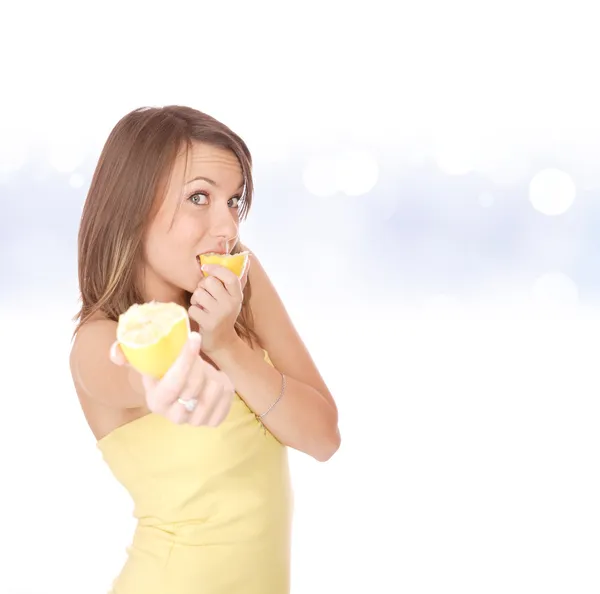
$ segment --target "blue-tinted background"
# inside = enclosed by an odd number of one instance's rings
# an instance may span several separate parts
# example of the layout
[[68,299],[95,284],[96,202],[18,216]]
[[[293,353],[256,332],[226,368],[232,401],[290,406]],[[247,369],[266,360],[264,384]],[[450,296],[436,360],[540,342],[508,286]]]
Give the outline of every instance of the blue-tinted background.
[[221,119],[246,139],[255,159],[256,197],[242,234],[269,272],[339,405],[343,447],[325,466],[292,451],[296,499],[293,594],[346,592],[467,593],[597,592],[600,519],[598,370],[600,131],[596,22],[592,5],[578,2],[388,2],[218,3],[106,3],[97,6],[61,1],[7,3],[0,14],[0,360],[2,364],[0,439],[2,535],[0,542],[0,594],[105,593],[121,565],[133,530],[130,500],[104,466],[78,406],[67,367],[73,315],[77,309],[76,240],[81,209],[102,144],[118,118],[139,105],[189,104]]

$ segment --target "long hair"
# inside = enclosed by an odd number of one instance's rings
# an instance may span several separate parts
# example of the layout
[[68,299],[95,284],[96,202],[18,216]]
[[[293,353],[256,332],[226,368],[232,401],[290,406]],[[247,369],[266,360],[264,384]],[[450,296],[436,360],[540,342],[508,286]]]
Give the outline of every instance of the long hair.
[[[246,218],[252,202],[253,188],[251,155],[244,141],[226,126],[210,116],[192,108],[180,106],[168,106],[160,108],[142,108],[134,110],[121,119],[110,133],[98,161],[84,206],[78,236],[78,273],[81,307],[74,319],[77,323],[75,332],[98,312],[113,320],[135,303],[142,303],[143,299],[138,282],[138,271],[143,262],[143,247],[146,230],[159,205],[179,150],[195,141],[232,151],[240,163],[244,180],[245,189],[240,206],[240,220]],[[249,344],[259,340],[254,330],[250,306],[251,286],[247,281],[241,311],[235,325],[237,334]],[[239,241],[233,249],[234,254],[242,250]]]

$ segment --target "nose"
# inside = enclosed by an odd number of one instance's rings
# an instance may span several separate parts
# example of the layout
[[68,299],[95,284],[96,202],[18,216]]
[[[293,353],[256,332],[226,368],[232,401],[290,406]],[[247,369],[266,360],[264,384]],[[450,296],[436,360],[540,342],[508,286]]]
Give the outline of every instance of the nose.
[[228,243],[237,238],[238,232],[238,222],[235,214],[235,210],[231,208],[226,204],[213,204],[211,210],[211,218],[210,223],[211,235],[221,244],[223,248],[229,248]]

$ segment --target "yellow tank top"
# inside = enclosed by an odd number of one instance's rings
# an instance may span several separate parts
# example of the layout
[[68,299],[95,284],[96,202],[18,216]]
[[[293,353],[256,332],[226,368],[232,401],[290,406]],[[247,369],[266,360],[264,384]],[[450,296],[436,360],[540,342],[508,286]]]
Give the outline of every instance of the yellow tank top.
[[[228,418],[217,428],[176,425],[159,415],[149,414],[116,429],[96,443],[115,477],[132,496],[137,525],[126,563],[113,585],[112,594],[285,594],[289,592],[291,519],[293,502],[286,447],[265,430],[241,398],[236,393]],[[270,361],[265,351],[265,360]]]

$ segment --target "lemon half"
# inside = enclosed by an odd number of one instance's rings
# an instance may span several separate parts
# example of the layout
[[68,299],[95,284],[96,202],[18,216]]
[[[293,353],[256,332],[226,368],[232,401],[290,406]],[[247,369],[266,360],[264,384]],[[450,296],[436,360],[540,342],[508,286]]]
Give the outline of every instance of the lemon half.
[[189,336],[190,331],[188,313],[182,306],[174,303],[153,302],[132,305],[127,311],[119,316],[117,331],[117,339],[128,362],[139,372],[158,378],[162,377],[178,357]]
[[[248,264],[249,252],[245,251],[240,253],[232,254],[206,253],[199,256],[200,265],[209,264],[217,264],[226,267],[240,278],[242,277]],[[209,273],[203,271],[204,276],[209,276]]]

